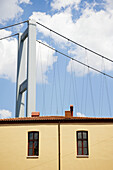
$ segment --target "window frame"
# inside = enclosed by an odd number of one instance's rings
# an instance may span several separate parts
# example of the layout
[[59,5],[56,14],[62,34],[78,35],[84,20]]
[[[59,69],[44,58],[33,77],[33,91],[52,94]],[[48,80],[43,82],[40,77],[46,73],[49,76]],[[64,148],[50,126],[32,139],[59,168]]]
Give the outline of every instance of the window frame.
[[[29,131],[28,134],[28,157],[38,157],[39,155],[39,131]],[[35,153],[35,149],[34,142],[37,142],[37,149],[38,147],[37,156]],[[29,134],[32,133],[33,133],[33,139],[29,139]],[[32,141],[33,142],[32,147],[29,147],[29,142]],[[33,153],[34,154],[30,155],[29,150],[32,149],[33,149]],[[37,133],[38,135],[37,139],[36,140],[34,136],[36,136],[34,134]]]
[[[88,143],[88,131],[84,130],[81,130],[76,132],[77,146],[77,157],[81,157],[79,156],[85,157],[89,156]],[[82,149],[82,154],[79,154],[78,151],[79,148],[83,148]],[[83,142],[86,141],[87,141],[87,146],[85,147],[83,146]],[[80,140],[78,137],[78,133],[81,133],[82,137]],[[86,134],[86,138],[87,139],[83,138],[83,135],[84,131]],[[84,148],[88,149],[87,150],[87,154],[84,154]],[[82,145],[81,147],[78,146],[79,141],[81,141]]]

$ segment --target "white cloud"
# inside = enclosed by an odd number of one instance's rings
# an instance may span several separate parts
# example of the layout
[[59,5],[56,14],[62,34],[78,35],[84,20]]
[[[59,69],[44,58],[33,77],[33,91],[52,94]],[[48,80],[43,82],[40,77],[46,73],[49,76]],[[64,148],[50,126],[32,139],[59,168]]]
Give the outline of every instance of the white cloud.
[[70,6],[74,6],[77,10],[79,3],[82,1],[80,0],[53,0],[52,4],[51,2],[51,7],[55,10],[59,10],[63,8],[69,7]]
[[[57,13],[52,16],[48,14],[48,16],[46,13],[38,12],[33,12],[33,14],[30,18],[42,23],[52,29],[66,36],[71,37],[74,30],[73,31],[74,25],[74,24],[72,20],[72,16],[70,8],[67,9],[63,12]],[[43,33],[45,36],[49,36],[50,35],[50,31],[49,31],[46,29],[38,25],[37,26],[38,31]],[[51,35],[54,40],[58,42],[60,41],[61,43],[66,41],[62,38],[61,38],[55,34],[52,34],[51,32]]]
[[113,9],[113,0],[105,0],[106,3],[105,6],[107,10]]
[[0,119],[9,118],[11,118],[12,114],[9,110],[8,110],[2,109],[4,110],[0,110]]
[[[45,13],[38,12],[34,12],[31,18],[33,18],[43,24],[47,26],[65,36],[101,54],[113,60],[113,49],[112,51],[113,43],[113,30],[112,32],[113,24],[113,10],[109,11],[110,12],[102,10],[98,11],[94,10],[90,5],[83,10],[81,15],[77,20],[73,20],[73,16],[72,13],[71,8],[69,8],[63,11],[56,13],[52,16]],[[105,71],[103,70],[109,71],[113,70],[113,64],[105,60],[104,59],[105,66],[104,68],[103,60],[97,56],[89,52],[87,52],[79,47],[75,45],[75,46],[71,43],[70,47],[69,52],[73,57],[83,62],[87,63],[93,67],[100,70]],[[70,73],[71,69],[78,76],[83,75],[83,70],[84,74],[88,73],[88,68],[84,71],[84,67],[77,63],[73,62],[71,65],[72,61],[70,61],[67,69]],[[54,39],[55,43],[58,43],[60,47],[61,46],[65,45],[64,40],[64,39],[59,37],[59,36],[52,34],[51,33],[51,37]],[[45,36],[49,36],[50,32],[43,28],[39,26],[38,27],[38,31],[43,33]],[[91,71],[92,72],[91,68],[89,71]],[[93,71],[93,73],[97,73],[95,72]]]
[[[76,24],[75,22],[75,26],[79,28],[79,30],[77,30],[78,34],[78,36],[76,36],[77,41],[93,50],[98,52],[99,53],[104,55],[113,60],[113,50],[112,52],[113,40],[112,31],[111,27],[113,27],[113,13],[110,13],[110,14],[105,11],[102,11],[96,12],[91,9],[86,9],[84,12],[84,13],[77,22]],[[84,63],[84,62],[89,65],[99,70],[104,71],[109,71],[113,70],[113,65],[112,63],[105,60],[91,53],[81,49],[82,48],[77,47],[77,48],[73,50],[73,49],[69,51],[69,53],[73,53],[74,58]],[[68,71],[72,71],[71,70],[77,74],[75,75],[80,75],[88,73],[88,69],[85,69],[85,71],[84,71],[84,67],[77,63],[70,61],[68,67],[67,66]],[[92,71],[95,73],[97,73],[90,69],[91,73]],[[88,24],[88,28],[87,26]]]
[[22,3],[31,4],[33,3],[29,0],[20,0],[20,5]]
[[17,19],[22,15],[24,11],[22,7],[19,5],[23,3],[29,4],[32,4],[30,0],[7,0],[9,1],[5,0],[0,0],[0,24],[3,24],[9,20]]
[[[1,60],[0,65],[0,78],[4,78],[9,79],[14,82],[16,78],[16,74],[17,60],[17,39],[15,38],[9,38],[11,39],[7,39],[0,41],[0,62]],[[1,30],[0,33],[0,37],[2,37],[6,36],[11,35],[11,32],[9,31]]]
[[79,112],[77,112],[77,117],[85,117],[85,114],[83,114]]
[[0,3],[0,24],[2,24],[6,21],[10,20],[9,19],[13,20],[13,19],[18,17],[22,15],[23,14],[23,10],[19,5],[18,0],[7,0],[9,1],[5,0],[1,0]]

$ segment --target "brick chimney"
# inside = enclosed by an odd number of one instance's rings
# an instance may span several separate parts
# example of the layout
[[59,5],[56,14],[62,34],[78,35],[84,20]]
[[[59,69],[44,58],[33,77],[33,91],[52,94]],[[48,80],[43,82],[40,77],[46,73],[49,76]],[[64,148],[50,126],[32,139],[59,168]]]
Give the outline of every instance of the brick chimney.
[[70,105],[70,111],[65,111],[65,117],[70,118],[68,117],[73,117],[73,105]]
[[40,112],[32,112],[31,117],[39,117],[40,116]]
[[72,118],[73,116],[73,105],[70,105],[70,110]]

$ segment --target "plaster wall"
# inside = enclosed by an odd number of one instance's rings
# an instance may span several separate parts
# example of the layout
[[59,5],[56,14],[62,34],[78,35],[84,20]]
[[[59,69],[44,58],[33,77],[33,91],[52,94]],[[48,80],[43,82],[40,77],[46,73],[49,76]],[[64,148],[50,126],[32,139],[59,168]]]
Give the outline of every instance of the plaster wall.
[[[58,124],[52,124],[45,123],[47,124],[41,124],[37,123],[35,124],[18,124],[0,125],[0,170],[31,170],[29,169],[36,170],[58,170],[58,155],[59,157],[58,148]],[[97,124],[91,123],[62,123],[60,126],[60,142],[61,154],[60,152],[61,160],[61,170],[113,170],[113,124],[109,123],[95,123]],[[88,130],[88,146],[89,154],[87,158],[77,158],[77,149],[76,132],[80,130]],[[39,158],[31,158],[27,157],[28,155],[28,131],[39,131]]]
[[[0,170],[38,170],[58,170],[58,143],[57,139],[58,135],[58,128],[57,124],[52,125],[46,124],[22,124],[14,125],[1,125],[0,128]],[[28,131],[39,131],[39,157],[37,158],[29,158],[27,157],[28,151]]]
[[[113,170],[113,124],[97,124],[99,123],[93,124],[94,123],[90,124],[89,123],[87,124],[67,124],[62,124],[61,127],[61,164],[62,170],[75,170],[73,169],[80,170]],[[89,156],[86,158],[78,158],[77,155],[77,149],[76,132],[80,130],[84,130],[88,131],[88,144]]]

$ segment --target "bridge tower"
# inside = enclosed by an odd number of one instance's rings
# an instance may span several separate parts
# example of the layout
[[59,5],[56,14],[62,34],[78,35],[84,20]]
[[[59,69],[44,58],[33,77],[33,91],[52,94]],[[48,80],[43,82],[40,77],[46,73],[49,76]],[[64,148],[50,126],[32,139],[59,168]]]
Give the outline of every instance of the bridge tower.
[[[17,76],[16,95],[16,117],[24,117],[25,109],[25,105],[26,107],[26,117],[30,117],[31,116],[31,112],[35,111],[36,107],[36,23],[34,20],[30,20],[29,19],[27,28],[23,33],[19,33],[18,40],[18,51],[17,70]],[[26,50],[27,52],[27,79],[25,73],[25,58]],[[25,90],[26,92],[26,105],[25,102]],[[25,40],[27,37],[27,45],[26,47],[26,42]],[[27,46],[27,50],[26,49]]]

